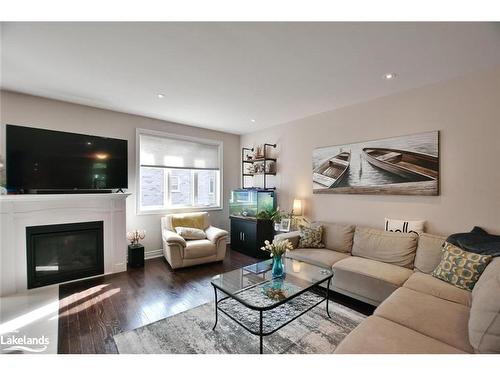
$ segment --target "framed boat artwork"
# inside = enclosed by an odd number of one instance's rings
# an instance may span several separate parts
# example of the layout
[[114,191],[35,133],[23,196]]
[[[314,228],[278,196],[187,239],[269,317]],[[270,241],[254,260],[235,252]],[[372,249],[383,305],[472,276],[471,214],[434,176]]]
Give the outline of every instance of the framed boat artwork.
[[365,194],[422,195],[432,196],[439,195],[439,131],[433,131],[416,134],[350,144],[317,148],[313,152],[313,171],[312,175],[313,193],[318,194],[326,193]]

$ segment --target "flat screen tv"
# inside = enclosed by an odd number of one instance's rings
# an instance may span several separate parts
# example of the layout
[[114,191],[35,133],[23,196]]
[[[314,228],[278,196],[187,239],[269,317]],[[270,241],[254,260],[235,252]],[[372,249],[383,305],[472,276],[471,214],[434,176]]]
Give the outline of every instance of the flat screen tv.
[[11,125],[6,125],[6,146],[7,190],[11,193],[28,193],[77,191],[106,191],[116,189],[128,188],[127,152],[127,141],[123,140],[80,134]]

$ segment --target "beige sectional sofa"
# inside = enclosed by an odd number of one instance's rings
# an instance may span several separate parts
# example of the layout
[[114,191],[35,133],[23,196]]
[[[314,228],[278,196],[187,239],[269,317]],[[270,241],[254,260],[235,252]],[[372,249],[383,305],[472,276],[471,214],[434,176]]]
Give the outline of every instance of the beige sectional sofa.
[[371,304],[377,307],[373,314],[357,327],[340,343],[335,352],[342,353],[500,353],[500,258],[494,259],[486,269],[471,293],[433,277],[431,273],[440,261],[444,237],[427,234],[420,235],[385,232],[380,230],[333,223],[318,223],[324,226],[324,238],[325,248],[317,249],[298,248],[299,232],[277,235],[279,239],[289,239],[295,247],[287,256],[297,260],[333,268],[335,274],[330,289]]

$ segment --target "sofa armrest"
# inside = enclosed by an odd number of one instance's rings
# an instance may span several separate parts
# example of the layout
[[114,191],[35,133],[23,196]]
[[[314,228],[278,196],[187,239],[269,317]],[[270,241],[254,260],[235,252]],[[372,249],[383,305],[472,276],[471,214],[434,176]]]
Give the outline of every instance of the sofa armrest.
[[225,238],[228,236],[228,232],[224,230],[217,228],[213,226],[209,226],[205,231],[208,240],[209,240],[214,243],[217,243],[220,239]]
[[186,247],[186,240],[175,232],[167,230],[168,229],[163,229],[162,234],[163,240],[169,245],[179,245],[183,247],[183,248]]
[[279,234],[274,237],[274,240],[280,241],[284,240],[288,240],[291,242],[294,249],[298,247],[299,243],[300,236],[300,232],[298,231],[291,231],[293,232],[283,233]]

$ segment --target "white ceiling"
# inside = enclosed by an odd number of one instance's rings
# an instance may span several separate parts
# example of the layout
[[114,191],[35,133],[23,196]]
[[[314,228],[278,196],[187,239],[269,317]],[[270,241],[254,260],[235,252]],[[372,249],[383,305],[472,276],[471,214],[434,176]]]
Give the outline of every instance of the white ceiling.
[[[2,67],[1,86],[5,89],[182,123],[240,134],[301,118],[313,114],[443,80],[500,63],[500,24],[490,23],[4,23],[2,33]],[[396,72],[397,80],[385,81],[381,76],[387,72]],[[165,99],[158,99],[156,93],[165,93]]]

